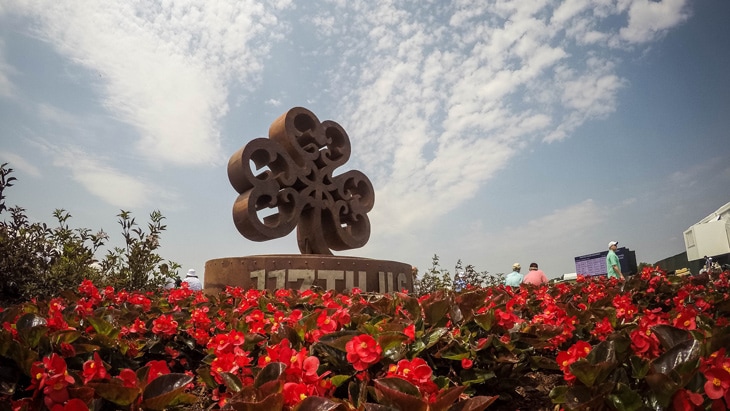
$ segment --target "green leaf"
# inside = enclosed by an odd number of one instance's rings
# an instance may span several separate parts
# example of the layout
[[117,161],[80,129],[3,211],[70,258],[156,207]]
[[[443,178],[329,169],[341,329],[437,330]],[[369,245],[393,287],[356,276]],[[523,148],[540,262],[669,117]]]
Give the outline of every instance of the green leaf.
[[142,407],[151,410],[163,410],[169,407],[175,401],[177,396],[183,393],[186,385],[193,381],[194,378],[185,374],[177,373],[169,373],[171,374],[160,375],[149,383],[143,392],[143,399]]
[[560,368],[557,362],[554,358],[549,358],[541,356],[530,356],[529,358],[530,366],[535,369],[559,370]]
[[440,341],[443,337],[449,333],[449,329],[444,327],[434,329],[426,338],[426,341],[424,349],[428,349]]
[[404,357],[406,353],[406,342],[408,341],[408,337],[401,332],[394,332],[384,332],[376,336],[379,344],[383,350],[383,355],[388,358],[396,362]]
[[673,396],[677,391],[681,387],[668,376],[664,374],[655,373],[657,374],[648,374],[645,379],[651,390],[654,397],[660,406],[664,408],[668,407]]
[[134,402],[138,398],[141,393],[141,389],[137,387],[125,387],[119,384],[113,383],[103,383],[91,382],[86,385],[94,389],[95,393],[101,397],[118,405],[123,406],[128,406]]
[[558,404],[563,404],[567,402],[567,394],[570,389],[568,386],[556,386],[549,392],[549,397],[553,403]]
[[19,338],[26,346],[33,349],[37,348],[42,337],[46,335],[48,330],[47,326],[47,322],[45,318],[33,313],[28,313],[20,317],[16,323],[16,327]]
[[616,368],[616,362],[601,362],[593,364],[584,359],[581,359],[570,365],[570,370],[576,377],[580,381],[586,386],[591,387],[596,384],[604,382],[610,374],[612,370]]
[[422,314],[421,306],[417,298],[401,293],[396,293],[396,297],[400,300],[402,309],[409,315],[411,321],[415,321],[421,318],[421,312]]
[[624,384],[618,383],[615,389],[609,394],[608,399],[616,410],[621,411],[636,411],[641,410],[644,406],[641,395],[635,391],[634,391],[628,386]]
[[114,326],[110,323],[103,319],[95,316],[91,316],[86,318],[92,326],[98,335],[99,334],[105,336],[109,336],[114,330]]
[[637,356],[631,356],[630,361],[632,372],[632,377],[636,379],[643,379],[649,371],[651,363],[649,361]]
[[650,370],[648,375],[646,375],[645,380],[651,389],[656,398],[657,402],[663,407],[667,407],[671,401],[671,399],[678,389],[686,385],[694,375],[700,364],[701,352],[701,344],[697,341],[693,339],[679,343],[669,350],[655,359],[650,364]]
[[16,328],[19,333],[32,328],[47,325],[47,320],[43,317],[34,313],[23,314],[17,321],[16,324]]
[[270,382],[279,380],[283,374],[286,368],[286,365],[280,362],[274,362],[270,363],[263,368],[256,377],[254,383],[254,388],[259,388],[263,385]]
[[381,404],[395,407],[396,409],[414,411],[427,411],[429,407],[428,403],[420,397],[420,393],[417,387],[407,381],[400,378],[382,378],[373,381],[377,400]]
[[687,340],[676,345],[655,359],[651,363],[651,371],[654,373],[659,373],[667,375],[671,373],[676,373],[682,376],[689,376],[699,365],[701,354],[701,343],[695,340]]
[[449,408],[448,411],[483,411],[496,401],[500,396],[475,396],[464,401],[460,401]]
[[330,378],[330,382],[336,387],[340,386],[352,378],[350,375],[343,375],[339,374],[341,375],[336,375]]
[[346,352],[346,344],[354,337],[360,334],[359,332],[352,330],[345,330],[323,335],[319,340],[317,344],[321,344],[330,347],[335,348],[343,352]]
[[661,325],[652,326],[651,329],[655,334],[662,345],[664,349],[668,350],[683,342],[693,339],[689,331],[668,325],[664,324],[659,324]]
[[211,389],[217,388],[219,384],[215,380],[211,375],[209,367],[205,366],[206,367],[201,367],[196,370],[197,374],[210,390]]
[[234,393],[242,391],[243,385],[239,377],[234,374],[228,372],[224,372],[219,374],[223,380],[224,384],[228,390]]
[[293,411],[327,411],[346,410],[344,405],[331,400],[326,398],[315,396],[309,396],[302,401],[293,408]]
[[227,404],[237,411],[281,411],[284,406],[284,398],[282,393],[274,393],[267,396],[262,400],[257,402],[246,401],[234,398],[231,399]]
[[482,328],[486,331],[491,331],[491,330],[495,323],[495,316],[493,310],[490,310],[485,313],[476,315],[474,317],[474,321]]
[[[715,330],[712,335],[710,339],[710,352],[715,352],[721,348],[730,346],[730,326],[725,326],[725,327]],[[730,305],[730,300],[728,300],[728,305]]]
[[429,405],[429,411],[437,411],[446,410],[450,408],[459,398],[466,388],[466,386],[457,386],[440,392],[435,402]]
[[441,299],[432,301],[427,305],[423,307],[425,315],[426,324],[439,326],[445,319],[447,313],[451,310],[451,305],[448,301],[443,299]]
[[59,345],[62,343],[71,343],[77,340],[82,334],[80,331],[74,330],[66,329],[68,330],[61,330],[53,333],[50,339],[55,345]]

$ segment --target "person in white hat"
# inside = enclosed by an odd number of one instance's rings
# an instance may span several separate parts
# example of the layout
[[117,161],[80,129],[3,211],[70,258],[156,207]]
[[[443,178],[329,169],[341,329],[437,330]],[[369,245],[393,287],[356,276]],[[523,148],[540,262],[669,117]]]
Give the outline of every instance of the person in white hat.
[[505,285],[513,287],[519,287],[523,280],[523,276],[520,272],[522,266],[518,263],[514,263],[512,267],[512,272],[508,274],[505,278]]
[[198,277],[197,278],[196,271],[193,269],[189,269],[186,276],[183,280],[183,281],[188,283],[189,289],[194,290],[202,290],[202,284]]
[[621,271],[620,263],[619,258],[615,252],[618,245],[618,241],[610,241],[608,245],[609,249],[606,259],[607,276],[609,279],[612,278],[625,279]]

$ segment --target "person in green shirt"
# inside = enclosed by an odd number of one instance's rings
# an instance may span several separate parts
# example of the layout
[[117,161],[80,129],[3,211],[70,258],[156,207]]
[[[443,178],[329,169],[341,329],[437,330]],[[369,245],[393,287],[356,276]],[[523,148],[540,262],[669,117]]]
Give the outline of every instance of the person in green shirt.
[[612,241],[608,243],[609,251],[606,258],[607,276],[609,278],[615,278],[624,279],[621,269],[620,265],[619,258],[615,252],[617,248],[618,242],[616,241]]

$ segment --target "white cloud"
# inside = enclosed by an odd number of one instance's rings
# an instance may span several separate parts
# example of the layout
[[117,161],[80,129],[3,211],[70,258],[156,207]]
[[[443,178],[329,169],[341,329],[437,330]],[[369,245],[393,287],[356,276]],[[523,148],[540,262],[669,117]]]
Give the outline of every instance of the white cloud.
[[26,173],[31,176],[38,178],[42,176],[40,169],[28,161],[23,157],[12,152],[8,152],[0,151],[0,163],[8,163],[8,168],[11,168],[20,172]]
[[[352,13],[340,24],[351,29],[334,31],[355,49],[362,50],[357,57],[346,55],[342,64],[334,69],[343,85],[349,85],[341,116],[347,119],[358,157],[375,173],[370,175],[378,189],[377,218],[396,222],[387,227],[394,232],[405,229],[426,217],[438,218],[473,196],[482,184],[495,176],[519,149],[541,137],[546,142],[563,140],[588,120],[603,117],[615,110],[617,93],[625,83],[616,72],[617,61],[599,41],[617,33],[601,32],[597,29],[604,18],[621,14],[618,9],[598,0],[591,2],[571,1],[553,9],[545,2],[522,2],[489,4],[460,1],[454,9],[432,5],[416,12],[400,9],[391,3],[369,8],[357,3],[346,3],[363,14]],[[411,205],[429,201],[428,211],[420,211]],[[338,17],[345,15],[345,9],[328,11]],[[576,21],[583,25],[580,32],[573,30]],[[360,63],[359,73],[349,69]]]
[[[61,3],[48,0],[23,4],[24,12],[37,20],[39,34],[63,54],[84,67],[102,74],[97,85],[110,112],[137,128],[136,149],[151,160],[177,164],[208,164],[221,161],[220,123],[227,114],[230,86],[256,89],[271,51],[299,24],[312,24],[306,29],[317,29],[317,48],[292,35],[286,43],[313,61],[297,62],[317,74],[316,80],[329,87],[321,103],[336,112],[330,117],[344,125],[352,141],[357,166],[371,176],[379,197],[373,216],[390,233],[405,232],[428,219],[438,219],[470,199],[525,146],[563,140],[588,120],[605,117],[617,108],[617,93],[626,83],[618,74],[624,51],[617,46],[647,42],[686,19],[685,3],[679,0],[647,1],[570,0],[556,5],[546,1],[487,2],[460,0],[448,5],[438,2],[423,2],[407,9],[394,2],[346,1],[315,2],[288,14],[291,2],[282,1],[270,6],[251,0],[237,2],[169,1],[136,4],[123,2]],[[141,181],[87,159],[73,168],[75,178],[106,201],[121,201],[92,175],[102,173],[134,193],[150,192]],[[598,208],[589,200],[516,229],[551,228],[574,217],[597,221]],[[257,100],[270,107],[283,104],[276,96],[294,94],[282,92]]]
[[290,2],[282,1],[269,8],[256,1],[211,2],[191,1],[140,3],[101,1],[92,3],[41,1],[16,5],[36,22],[38,35],[50,43],[62,54],[84,67],[100,74],[98,85],[110,112],[140,130],[136,146],[139,152],[154,162],[166,162],[185,165],[219,163],[225,157],[220,150],[220,121],[227,112],[228,85],[232,83],[250,84],[262,70],[262,62],[272,42],[282,37],[275,13],[288,6]]
[[499,241],[494,246],[506,250],[516,249],[537,250],[543,245],[548,244],[557,237],[566,240],[566,244],[576,244],[585,235],[605,221],[605,212],[593,200],[589,199],[580,203],[556,210],[549,214],[516,226],[510,227],[494,237]]
[[92,194],[107,203],[117,208],[124,209],[131,209],[159,205],[161,198],[174,196],[154,183],[127,174],[123,171],[109,166],[109,160],[90,155],[79,148],[59,148],[49,145],[45,148],[55,151],[53,166],[61,167],[68,170],[71,174],[72,178]]
[[[4,97],[7,98],[12,97],[15,93],[15,88],[9,76],[16,73],[16,70],[6,63],[4,48],[5,50],[5,45],[4,41],[0,37],[0,97]],[[0,7],[0,14],[2,14],[2,10]]]
[[689,18],[689,14],[686,0],[664,0],[660,1],[646,0],[636,0],[631,2],[628,8],[628,25],[620,30],[620,35],[622,39],[632,43],[644,43],[652,40],[663,33],[667,30],[676,26]]

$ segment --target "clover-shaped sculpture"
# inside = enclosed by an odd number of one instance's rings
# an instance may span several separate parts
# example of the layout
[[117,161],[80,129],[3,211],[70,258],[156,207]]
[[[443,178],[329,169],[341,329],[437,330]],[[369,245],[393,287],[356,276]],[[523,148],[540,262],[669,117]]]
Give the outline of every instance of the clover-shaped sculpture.
[[229,180],[239,195],[233,207],[233,218],[238,231],[249,240],[263,241],[288,235],[296,226],[299,249],[302,254],[332,254],[331,250],[343,250],[361,247],[369,240],[370,224],[367,214],[374,205],[374,191],[368,178],[360,171],[352,170],[333,177],[334,170],[347,162],[351,153],[350,141],[344,129],[334,121],[320,122],[312,112],[304,108],[294,107],[273,122],[269,130],[269,138],[256,138],[237,151],[229,160],[228,169]]

